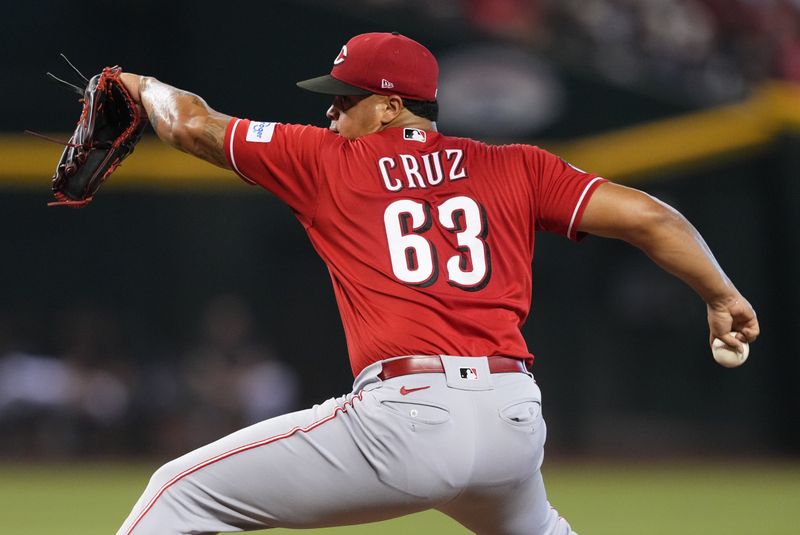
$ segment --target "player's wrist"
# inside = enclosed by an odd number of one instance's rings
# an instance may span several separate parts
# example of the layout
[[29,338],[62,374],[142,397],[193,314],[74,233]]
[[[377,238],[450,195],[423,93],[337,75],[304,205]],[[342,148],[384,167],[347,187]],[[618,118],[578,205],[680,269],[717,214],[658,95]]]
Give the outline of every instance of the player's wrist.
[[130,94],[132,99],[137,103],[141,105],[141,91],[144,77],[136,74],[124,72],[120,74],[120,80]]
[[708,308],[714,311],[725,311],[729,310],[742,300],[743,298],[739,292],[734,289],[729,289],[728,291],[716,293],[705,300]]

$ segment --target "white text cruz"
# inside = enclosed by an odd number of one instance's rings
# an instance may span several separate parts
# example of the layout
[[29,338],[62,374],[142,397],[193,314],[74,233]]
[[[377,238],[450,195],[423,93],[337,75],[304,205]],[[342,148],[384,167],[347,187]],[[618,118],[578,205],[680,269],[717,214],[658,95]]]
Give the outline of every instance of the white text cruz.
[[418,155],[404,154],[382,157],[376,162],[385,187],[391,192],[399,192],[405,188],[409,189],[435,187],[440,185],[447,181],[454,181],[468,178],[463,149],[445,149],[441,151]]

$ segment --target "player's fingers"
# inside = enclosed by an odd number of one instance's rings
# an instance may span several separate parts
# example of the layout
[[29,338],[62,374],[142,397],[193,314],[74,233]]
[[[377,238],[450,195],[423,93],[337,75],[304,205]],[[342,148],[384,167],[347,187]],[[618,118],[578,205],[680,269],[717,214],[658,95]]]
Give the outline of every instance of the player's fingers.
[[721,340],[727,345],[731,347],[736,349],[738,352],[742,352],[744,349],[744,345],[733,333],[729,332],[716,336]]
[[715,338],[724,339],[723,337],[728,335],[732,331],[733,319],[730,313],[726,311],[715,311],[709,307],[708,318],[710,337],[709,343],[711,344]]
[[745,341],[750,343],[755,341],[758,337],[760,333],[760,328],[757,321],[753,321],[740,329],[740,332],[744,338],[744,342]]
[[734,332],[736,332],[735,338],[740,342],[742,343],[742,347],[746,344],[747,344],[754,340],[755,338],[751,339],[745,332],[744,329],[735,329]]
[[731,330],[736,331],[740,333],[739,339],[744,342],[751,342],[755,341],[760,333],[760,328],[755,311],[750,307],[748,305],[748,309],[742,313],[734,314],[734,316]]

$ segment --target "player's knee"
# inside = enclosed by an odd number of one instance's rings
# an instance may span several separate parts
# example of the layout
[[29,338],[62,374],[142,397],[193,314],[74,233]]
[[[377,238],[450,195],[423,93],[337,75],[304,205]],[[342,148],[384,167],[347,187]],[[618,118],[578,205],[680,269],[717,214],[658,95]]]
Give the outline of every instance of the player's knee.
[[554,510],[552,510],[553,515],[552,522],[549,523],[548,529],[545,533],[548,535],[577,535],[572,529],[569,523]]
[[157,469],[152,475],[149,482],[148,488],[157,491],[160,489],[165,489],[169,484],[186,469],[185,463],[182,460],[182,458],[178,458],[166,463]]

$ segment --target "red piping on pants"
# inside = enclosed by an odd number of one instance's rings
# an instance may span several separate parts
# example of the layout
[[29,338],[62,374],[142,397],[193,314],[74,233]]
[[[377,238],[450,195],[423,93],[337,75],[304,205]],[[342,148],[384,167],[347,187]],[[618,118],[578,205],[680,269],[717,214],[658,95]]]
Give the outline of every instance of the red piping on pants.
[[205,467],[236,454],[275,442],[282,439],[288,438],[299,432],[306,433],[333,419],[340,412],[346,412],[348,405],[352,407],[354,399],[362,400],[363,391],[361,391],[348,401],[344,403],[341,407],[337,406],[331,414],[322,419],[318,420],[303,428],[296,426],[283,434],[277,435],[241,446],[225,452],[193,466],[179,473],[162,486],[139,515],[126,533],[126,535],[130,535],[144,517],[151,509],[168,488],[183,478]]

